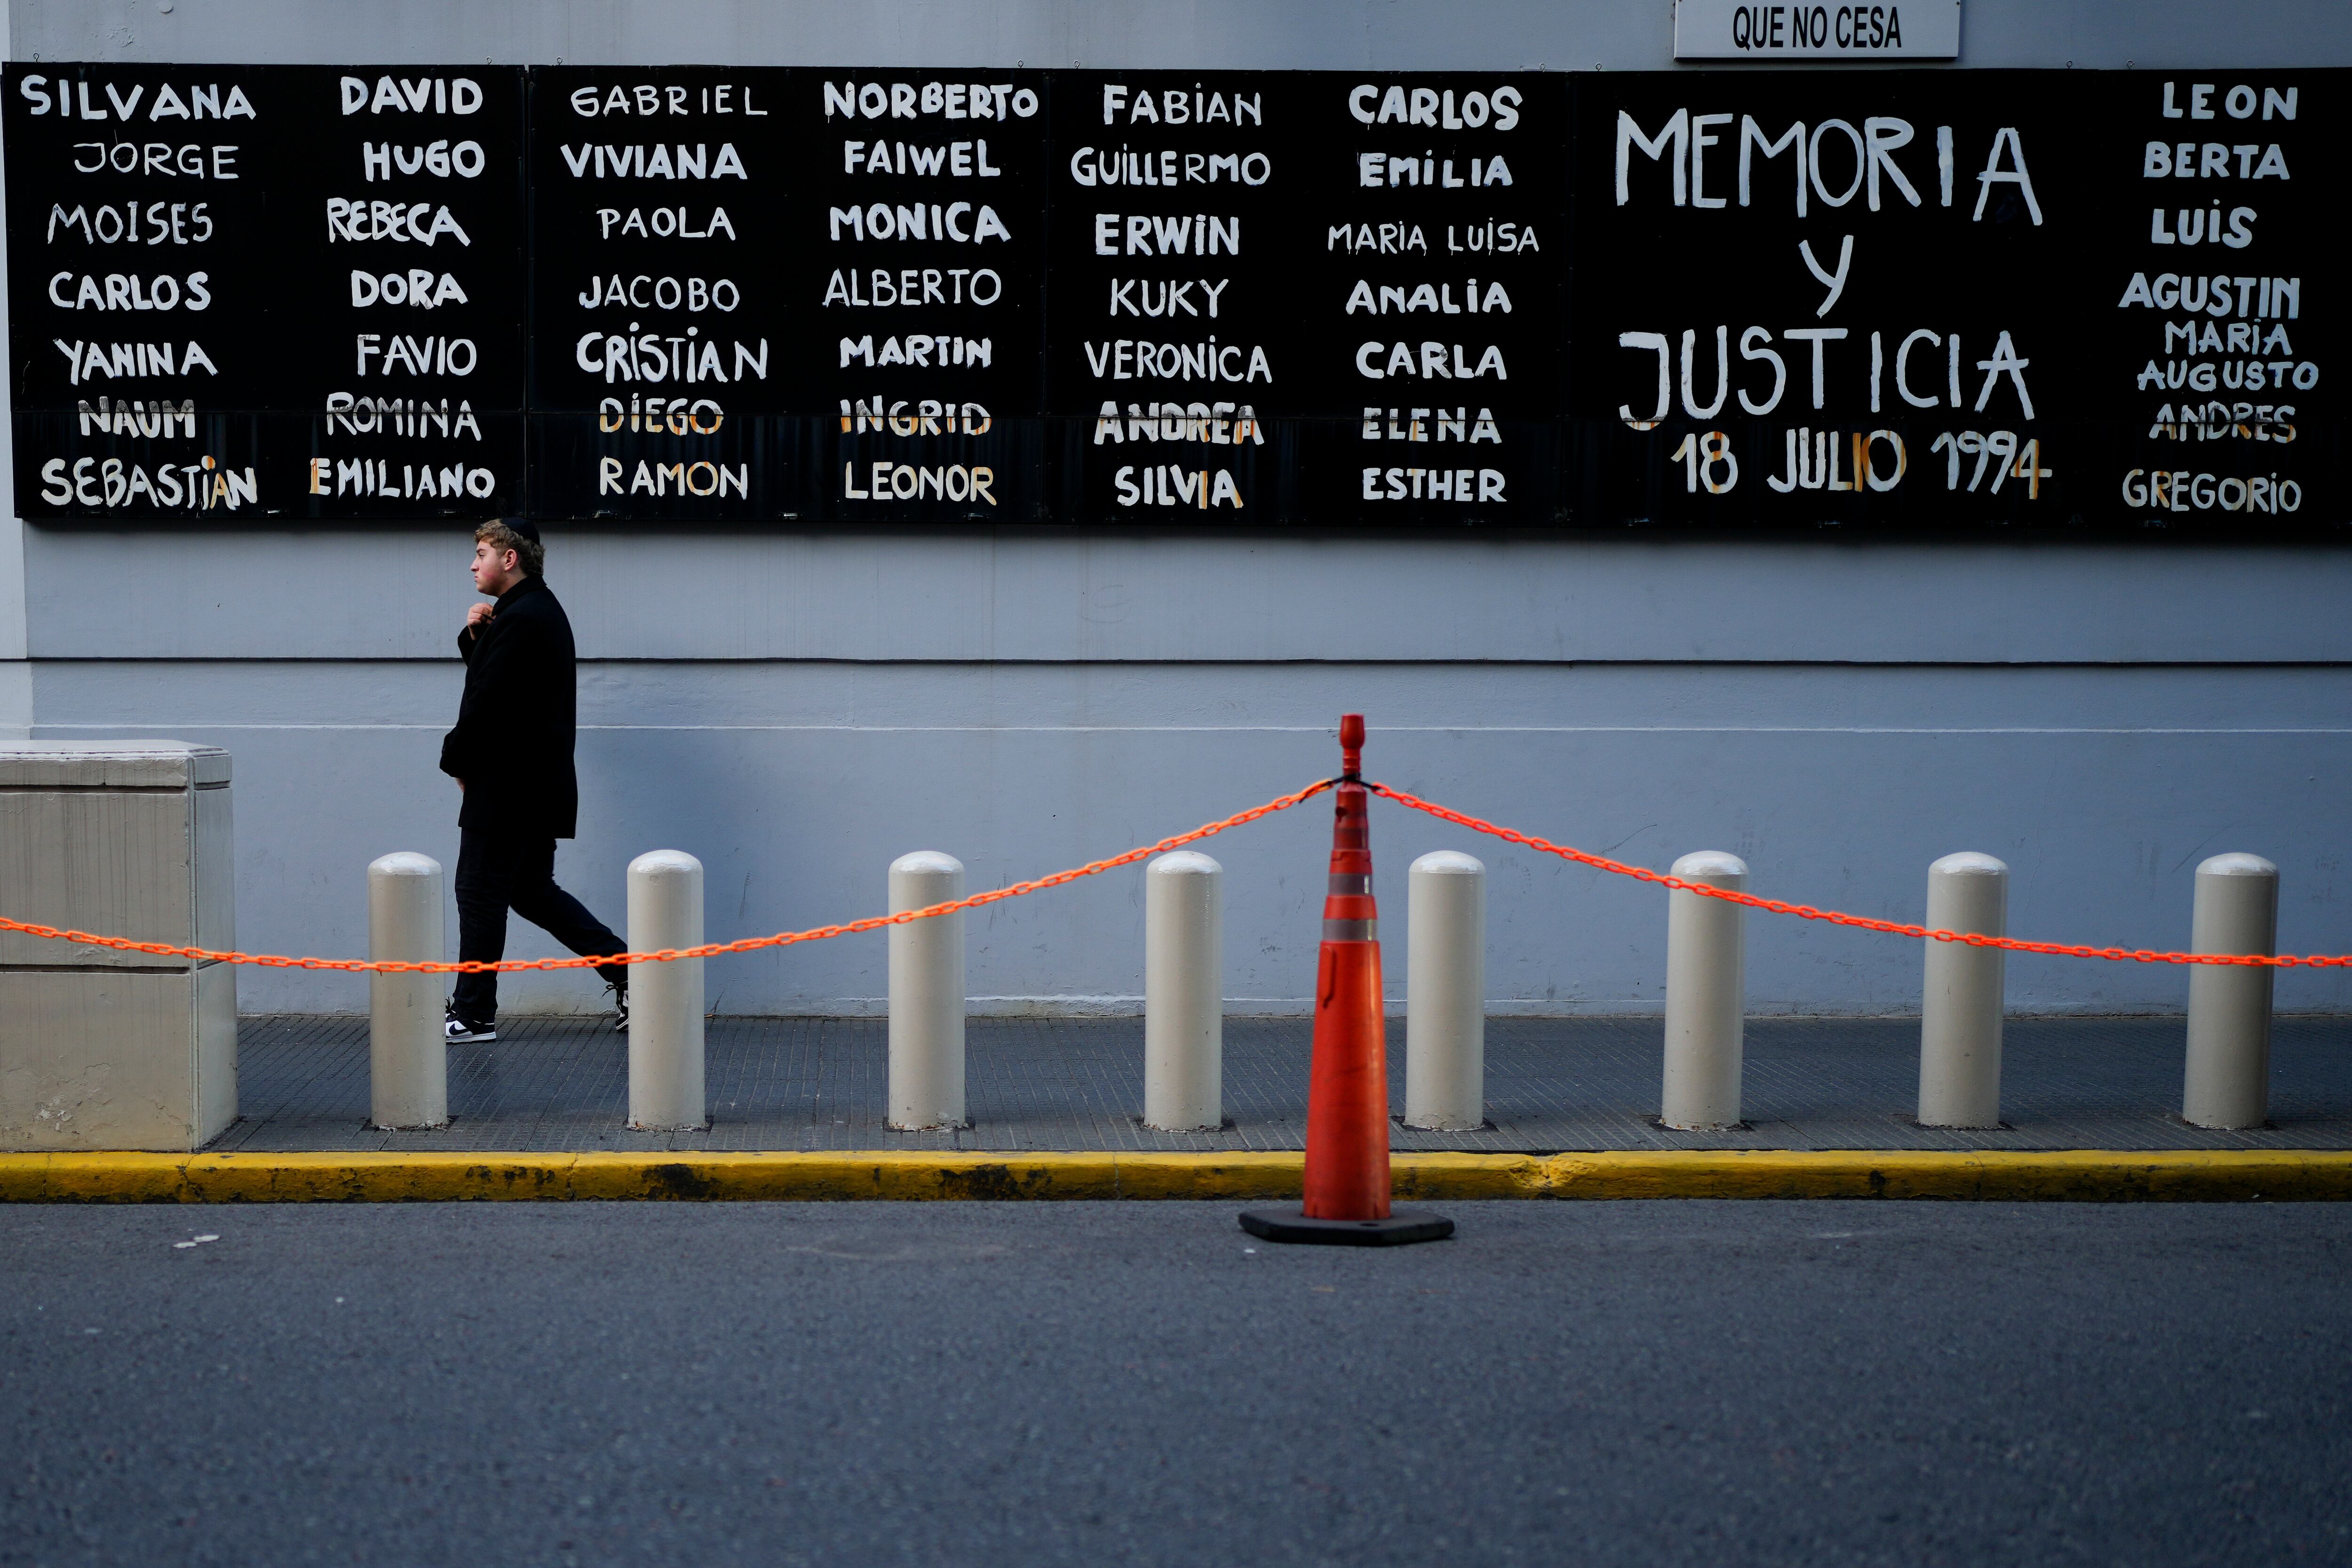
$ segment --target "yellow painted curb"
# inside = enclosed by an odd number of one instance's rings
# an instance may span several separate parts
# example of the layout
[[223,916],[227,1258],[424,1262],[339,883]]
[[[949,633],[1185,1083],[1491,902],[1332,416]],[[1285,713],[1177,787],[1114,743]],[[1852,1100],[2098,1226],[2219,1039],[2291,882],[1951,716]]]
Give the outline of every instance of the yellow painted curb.
[[0,1154],[0,1202],[37,1202],[47,1198],[48,1170],[53,1156],[46,1153]]
[[2340,1200],[2352,1199],[2352,1151],[2207,1150],[2142,1152],[2079,1150],[2045,1152],[1840,1151],[1672,1152],[1629,1151],[1551,1156],[1547,1162],[1549,1195],[1564,1198],[1891,1198],[2028,1201],[2116,1201]]
[[594,1152],[580,1154],[570,1173],[571,1196],[602,1198],[811,1200],[1106,1199],[1118,1196],[1116,1157],[1107,1152],[697,1152],[662,1154]]
[[1116,1155],[1120,1197],[1152,1199],[1280,1200],[1299,1198],[1303,1185],[1303,1154],[1244,1151],[1201,1153],[1171,1152],[1129,1152]]
[[[175,1153],[133,1152],[0,1154],[0,1202],[366,1202],[588,1199],[750,1200],[912,1200],[1194,1199],[1276,1201],[1300,1194],[1303,1159],[1296,1152],[474,1152]],[[2352,1200],[2352,1151],[2075,1151],[2051,1152],[1793,1151],[1622,1151],[1562,1154],[1399,1153],[1392,1158],[1394,1194],[1402,1202],[1511,1198],[1876,1198],[2105,1201]]]

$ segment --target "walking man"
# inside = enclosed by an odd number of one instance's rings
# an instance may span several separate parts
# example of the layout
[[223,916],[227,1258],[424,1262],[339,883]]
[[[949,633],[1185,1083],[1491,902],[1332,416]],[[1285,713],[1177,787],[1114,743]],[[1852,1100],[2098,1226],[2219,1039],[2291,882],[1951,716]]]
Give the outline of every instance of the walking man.
[[[552,879],[555,841],[574,837],[577,812],[575,647],[567,616],[541,576],[545,552],[535,526],[519,516],[486,521],[477,529],[471,571],[476,588],[495,602],[472,605],[457,641],[467,670],[457,724],[445,738],[439,766],[457,780],[463,795],[456,878],[460,960],[494,962],[503,957],[509,910],[542,928],[578,955],[625,952],[626,943]],[[496,1039],[497,974],[460,973],[447,1009],[445,1035],[451,1044]],[[627,1028],[626,968],[614,964],[598,970],[612,990],[619,1030]]]

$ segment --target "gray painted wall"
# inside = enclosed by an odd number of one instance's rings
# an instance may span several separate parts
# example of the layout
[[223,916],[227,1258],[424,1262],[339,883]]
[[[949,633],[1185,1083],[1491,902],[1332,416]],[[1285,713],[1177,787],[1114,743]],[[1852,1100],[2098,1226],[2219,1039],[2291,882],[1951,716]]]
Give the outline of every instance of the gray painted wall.
[[[1928,860],[1964,847],[2009,858],[2020,934],[2138,946],[2183,944],[2196,860],[2243,847],[2283,865],[2282,943],[2301,951],[2352,952],[2352,899],[2338,898],[2352,731],[2352,552],[2296,550],[1112,536],[761,534],[672,531],[551,532],[550,574],[581,636],[584,836],[559,858],[565,881],[616,921],[630,855],[672,845],[705,858],[717,939],[878,911],[887,860],[915,847],[957,852],[977,888],[1100,857],[1258,801],[1331,771],[1336,714],[1369,713],[1373,775],[1540,834],[1655,866],[1696,847],[1738,851],[1767,894],[1916,920]],[[170,534],[0,525],[0,718],[49,735],[162,734],[226,745],[236,755],[240,942],[268,951],[362,952],[364,862],[400,847],[455,860],[455,792],[432,766],[462,678],[449,640],[469,598],[463,530]],[[16,1],[5,44],[14,58],[290,61],[434,60],[1446,68],[1670,68],[1668,5],[1095,4],[642,5],[469,0],[347,7],[274,0]],[[1400,959],[1405,865],[1427,848],[1466,847],[1491,865],[1490,987],[1497,1011],[1647,1011],[1658,1005],[1665,918],[1660,895],[1381,806],[1373,826]],[[2337,5],[1968,4],[1963,66],[2253,67],[2347,60]],[[971,984],[984,1009],[1131,1010],[1140,991],[1140,871],[1130,869],[973,917]],[[1227,994],[1259,1010],[1301,1009],[1312,970],[1328,815],[1314,805],[1206,846],[1228,866]],[[1885,1013],[1916,1009],[1921,955],[1907,942],[1756,917],[1749,991],[1759,1011]],[[869,1011],[884,991],[882,940],[877,935],[715,963],[709,994],[727,1011]],[[2011,1003],[2028,1010],[2173,1010],[2186,994],[2179,971],[2016,958]],[[349,977],[247,971],[246,1009],[364,1007]],[[511,978],[510,1006],[585,1006],[593,987],[571,975]],[[2284,973],[2282,1006],[2352,1009],[2352,977]]]
[[[868,0],[854,5],[796,0],[380,0],[367,5],[305,0],[11,0],[14,58],[270,62],[739,63],[766,65],[976,65],[1286,68],[1671,69],[1671,0]],[[2336,0],[2244,0],[2225,7],[2180,0],[1964,0],[1961,67],[2283,67],[2345,62],[2343,11]]]

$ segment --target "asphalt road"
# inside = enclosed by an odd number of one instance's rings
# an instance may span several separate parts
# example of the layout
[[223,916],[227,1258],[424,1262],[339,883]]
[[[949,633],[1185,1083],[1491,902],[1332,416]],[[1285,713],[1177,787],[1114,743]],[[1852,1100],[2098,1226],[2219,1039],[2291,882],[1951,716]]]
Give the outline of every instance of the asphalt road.
[[1531,1202],[1454,1205],[1459,1238],[1390,1253],[1271,1247],[1242,1235],[1227,1205],[617,1205],[0,1208],[0,1563],[752,1564],[2256,1563],[2352,1562],[2352,1206]]

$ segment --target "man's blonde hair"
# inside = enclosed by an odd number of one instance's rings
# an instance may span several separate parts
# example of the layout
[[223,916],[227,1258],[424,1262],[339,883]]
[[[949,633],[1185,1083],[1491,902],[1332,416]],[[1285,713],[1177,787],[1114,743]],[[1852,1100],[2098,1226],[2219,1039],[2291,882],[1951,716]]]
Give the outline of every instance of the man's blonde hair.
[[541,542],[527,539],[498,519],[478,524],[474,536],[476,542],[488,542],[495,550],[501,552],[511,550],[517,553],[519,564],[526,575],[535,577],[543,574],[544,548]]

